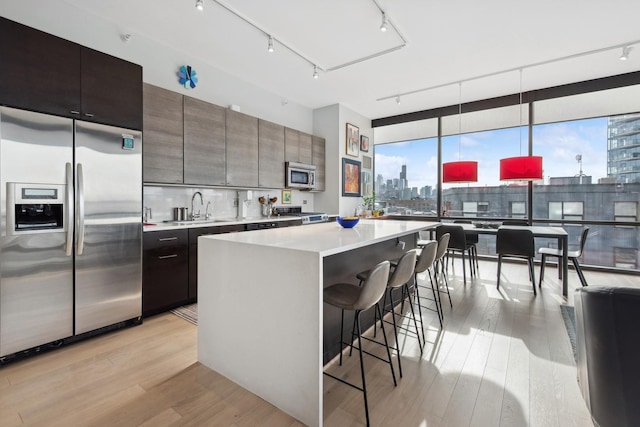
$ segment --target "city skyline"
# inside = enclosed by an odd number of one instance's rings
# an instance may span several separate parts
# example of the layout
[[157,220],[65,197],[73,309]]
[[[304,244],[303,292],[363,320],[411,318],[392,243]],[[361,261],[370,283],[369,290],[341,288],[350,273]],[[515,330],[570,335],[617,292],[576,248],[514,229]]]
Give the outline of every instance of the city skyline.
[[[576,155],[581,155],[583,175],[593,176],[593,183],[607,176],[607,117],[540,125],[533,127],[534,155],[543,156],[544,182],[548,183],[549,177],[562,177],[579,175],[580,165],[576,159]],[[478,182],[467,184],[471,186],[494,186],[505,185],[498,179],[499,159],[527,154],[527,129],[517,127],[450,136],[442,138],[442,161],[473,160],[478,161]],[[386,179],[400,178],[402,165],[407,165],[407,179],[410,187],[437,186],[437,137],[394,143],[375,145],[375,175],[381,174]],[[462,184],[443,184],[443,189],[458,187]]]

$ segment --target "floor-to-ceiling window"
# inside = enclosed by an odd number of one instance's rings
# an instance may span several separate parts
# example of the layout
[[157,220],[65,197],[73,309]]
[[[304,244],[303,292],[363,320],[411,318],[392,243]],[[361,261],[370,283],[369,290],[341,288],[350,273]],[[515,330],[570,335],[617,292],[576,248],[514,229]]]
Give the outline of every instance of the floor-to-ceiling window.
[[[530,219],[536,224],[563,226],[569,233],[570,246],[576,249],[584,227],[590,228],[582,260],[584,264],[606,267],[640,269],[640,230],[638,226],[640,203],[640,85],[541,100],[526,104],[440,117],[438,132],[426,138],[407,139],[375,146],[375,175],[385,175],[382,182],[394,188],[393,192],[378,192],[378,200],[384,200],[392,214],[423,216],[436,216],[440,219],[502,220],[508,218]],[[527,155],[529,151],[543,157],[543,179],[531,183],[499,181],[500,158]],[[474,160],[478,162],[478,181],[469,183],[438,183],[438,171],[444,163],[459,160]],[[480,244],[480,253],[494,255],[493,243]],[[537,246],[554,246],[556,241],[538,241]],[[427,181],[414,172],[415,168],[430,175]],[[395,170],[387,168],[394,160],[398,165]]]

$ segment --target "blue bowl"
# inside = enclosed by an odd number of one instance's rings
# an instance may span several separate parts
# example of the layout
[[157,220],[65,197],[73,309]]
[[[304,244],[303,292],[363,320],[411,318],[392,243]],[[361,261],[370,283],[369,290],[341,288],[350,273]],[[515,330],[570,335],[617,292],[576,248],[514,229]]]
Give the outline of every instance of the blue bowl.
[[359,218],[351,219],[346,219],[342,217],[337,217],[337,222],[344,228],[352,228],[359,222]]

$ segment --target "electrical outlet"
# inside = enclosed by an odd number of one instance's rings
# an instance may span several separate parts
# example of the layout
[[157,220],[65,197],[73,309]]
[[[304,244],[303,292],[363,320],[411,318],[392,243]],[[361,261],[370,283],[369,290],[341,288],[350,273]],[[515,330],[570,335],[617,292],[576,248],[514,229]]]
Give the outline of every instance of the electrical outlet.
[[303,200],[303,204],[306,205],[307,204],[307,200]]

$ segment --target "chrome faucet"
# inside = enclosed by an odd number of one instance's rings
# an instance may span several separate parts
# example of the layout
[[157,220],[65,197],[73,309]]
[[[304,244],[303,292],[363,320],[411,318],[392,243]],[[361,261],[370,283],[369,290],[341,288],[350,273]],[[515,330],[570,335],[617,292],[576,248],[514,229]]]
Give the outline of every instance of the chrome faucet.
[[194,207],[194,201],[196,196],[199,195],[200,197],[200,207],[202,207],[203,203],[203,197],[201,191],[197,191],[193,194],[191,202],[191,220],[195,220],[200,218],[200,208],[196,214]]
[[144,207],[143,210],[143,222],[147,223],[149,219],[152,219],[152,213],[151,208],[147,207]]
[[206,206],[205,215],[205,219],[207,220],[212,219],[213,215],[213,212],[211,212],[210,214],[209,209],[212,205],[211,201],[208,201]]

